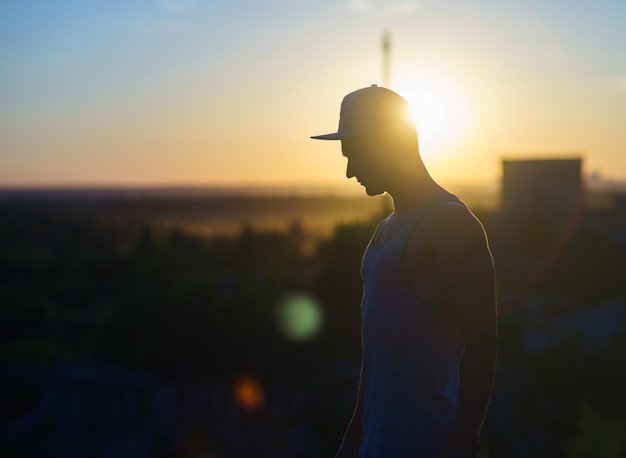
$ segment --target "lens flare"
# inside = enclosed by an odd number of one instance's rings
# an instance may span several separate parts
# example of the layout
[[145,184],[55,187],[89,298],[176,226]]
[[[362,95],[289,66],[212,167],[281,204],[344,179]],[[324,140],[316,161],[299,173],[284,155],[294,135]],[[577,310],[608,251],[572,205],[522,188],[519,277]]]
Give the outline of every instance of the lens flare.
[[321,308],[315,300],[306,294],[294,294],[285,297],[277,304],[276,315],[277,323],[281,332],[287,337],[296,341],[304,341],[313,338],[320,330],[323,323],[323,314]]
[[247,375],[243,375],[236,380],[233,387],[233,394],[235,401],[239,407],[245,410],[255,410],[261,407],[265,402],[265,398],[262,387],[259,381]]

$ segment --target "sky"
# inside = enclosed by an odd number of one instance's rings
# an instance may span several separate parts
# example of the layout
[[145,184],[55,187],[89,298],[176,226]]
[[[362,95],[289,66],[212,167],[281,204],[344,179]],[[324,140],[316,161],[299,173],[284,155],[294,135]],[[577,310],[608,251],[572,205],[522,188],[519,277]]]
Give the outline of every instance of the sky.
[[381,41],[385,31],[391,36],[391,87],[409,100],[417,125],[422,155],[433,177],[442,183],[484,184],[499,181],[502,158],[583,157],[585,174],[595,173],[608,179],[626,179],[626,4],[623,0],[472,0],[242,0],[30,1],[0,1],[0,187],[63,186],[307,185],[347,183],[339,142],[312,141],[308,136],[336,131],[340,101],[350,91],[383,82]]

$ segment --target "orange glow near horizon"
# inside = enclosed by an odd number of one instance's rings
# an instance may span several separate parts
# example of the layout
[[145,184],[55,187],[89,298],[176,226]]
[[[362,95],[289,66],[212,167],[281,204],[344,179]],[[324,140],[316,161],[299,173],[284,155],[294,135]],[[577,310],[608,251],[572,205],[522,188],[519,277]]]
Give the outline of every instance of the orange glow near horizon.
[[321,11],[315,2],[299,2],[297,7],[285,8],[279,3],[268,6],[267,22],[252,20],[253,14],[241,14],[248,8],[260,8],[254,3],[226,3],[216,10],[210,2],[184,1],[185,7],[171,8],[169,1],[138,5],[134,2],[105,2],[79,8],[73,3],[41,2],[31,10],[14,1],[0,7],[0,23],[4,26],[0,100],[0,187],[57,186],[127,186],[342,183],[346,176],[338,144],[321,144],[308,136],[336,130],[341,100],[347,93],[381,81],[380,32],[387,29],[392,35],[389,85],[411,103],[424,159],[433,177],[444,182],[494,182],[499,179],[501,155],[512,153],[549,157],[562,152],[585,156],[590,171],[607,180],[626,180],[626,131],[622,125],[626,115],[626,71],[614,66],[626,57],[626,45],[613,37],[622,37],[624,5],[614,0],[613,9],[587,4],[561,11],[548,3],[484,4],[454,8],[432,1],[406,9],[400,2],[336,2],[324,9],[325,27],[314,20]]

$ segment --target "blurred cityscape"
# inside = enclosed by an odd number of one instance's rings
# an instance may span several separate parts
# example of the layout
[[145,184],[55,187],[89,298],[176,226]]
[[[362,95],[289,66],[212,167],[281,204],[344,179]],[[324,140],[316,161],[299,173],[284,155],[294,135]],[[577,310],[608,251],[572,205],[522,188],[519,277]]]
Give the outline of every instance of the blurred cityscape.
[[[360,359],[360,259],[376,224],[392,210],[389,198],[314,191],[273,193],[256,190],[182,189],[148,190],[0,190],[0,399],[0,455],[20,457],[330,457],[335,453],[353,409]],[[496,384],[479,451],[479,457],[626,457],[626,367],[626,188],[583,173],[583,158],[574,156],[555,159],[503,159],[502,181],[497,187],[452,187],[480,218],[489,236],[497,271],[500,344]]]

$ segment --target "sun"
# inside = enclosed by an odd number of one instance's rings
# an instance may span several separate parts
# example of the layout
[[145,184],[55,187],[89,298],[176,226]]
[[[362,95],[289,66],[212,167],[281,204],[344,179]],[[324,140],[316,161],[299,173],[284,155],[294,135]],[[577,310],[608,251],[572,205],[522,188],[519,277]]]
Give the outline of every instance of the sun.
[[393,89],[401,95],[409,102],[411,115],[416,124],[420,143],[420,150],[425,157],[442,155],[454,147],[460,140],[467,126],[467,111],[466,102],[460,91],[450,84],[440,79],[415,79],[414,82],[394,84]]

